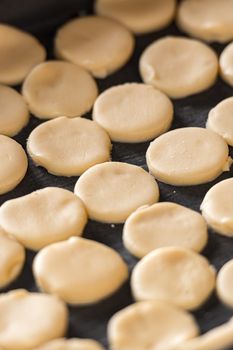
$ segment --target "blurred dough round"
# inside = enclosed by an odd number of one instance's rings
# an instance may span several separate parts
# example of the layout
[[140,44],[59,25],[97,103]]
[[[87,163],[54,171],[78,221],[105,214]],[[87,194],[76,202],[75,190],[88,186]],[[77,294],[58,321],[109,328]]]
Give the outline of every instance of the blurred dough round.
[[8,192],[16,187],[21,181],[24,177],[27,171],[28,163],[27,157],[25,152],[21,145],[14,140],[4,135],[0,135],[0,162],[1,166],[0,179],[0,194]]
[[223,265],[223,266],[220,270],[217,277],[217,294],[221,301],[227,305],[232,308],[233,306],[233,259]]
[[155,30],[159,30],[170,24],[175,14],[176,4],[176,0],[97,0],[95,7],[96,12],[101,15],[112,18],[120,22],[134,32],[134,33],[139,34],[150,32]]
[[45,342],[64,336],[67,328],[68,314],[65,304],[56,297],[38,293],[31,293],[21,289],[20,289],[9,292],[0,295],[0,345],[6,350],[31,350]]
[[35,37],[28,33],[14,27],[4,24],[0,24],[0,83],[11,85],[15,85],[21,83],[33,67],[45,60],[46,56],[46,53],[44,48]]
[[199,332],[198,327],[192,315],[187,312],[166,303],[159,301],[149,301],[147,302],[138,302],[127,307],[116,313],[110,320],[108,327],[108,337],[112,350],[146,350],[150,349],[156,350],[167,349],[177,344],[193,338],[197,336]]
[[96,77],[100,78],[104,78],[122,67],[129,59],[133,52],[134,46],[134,39],[131,33],[125,28],[115,21],[103,17],[93,16],[84,16],[86,17],[77,18],[70,21],[60,28],[55,39],[55,49],[57,56],[73,63],[77,64],[86,69]]
[[233,178],[229,178],[218,183],[212,187],[210,189],[206,194],[201,205],[202,214],[206,220],[209,226],[219,233],[223,235],[233,237]]
[[202,39],[206,41],[216,41],[222,43],[229,41],[233,38],[233,23],[232,19],[233,5],[233,0],[186,0],[181,2],[178,9],[177,20],[179,27],[185,32],[195,37]]
[[80,67],[71,63],[59,61],[48,61],[35,67],[30,73],[25,80],[22,88],[22,92],[31,112],[37,117],[41,119],[52,119],[64,115],[68,117],[77,117],[84,114],[90,110],[97,96],[98,92],[96,83],[86,70]]
[[96,165],[86,171],[78,180],[75,186],[75,192],[82,200],[86,207],[89,217],[93,220],[109,223],[123,223],[131,213],[141,206],[148,204],[152,204],[158,201],[159,195],[158,185],[152,176],[143,169],[137,166],[126,163],[114,162],[108,162],[102,164]]
[[89,339],[81,339],[74,338],[70,339],[59,339],[53,340],[33,350],[104,350],[102,346],[96,341]]
[[6,286],[15,280],[19,275],[22,270],[24,264],[25,258],[25,251],[22,245],[13,238],[9,236],[0,228],[0,289]]
[[167,247],[154,250],[142,259],[135,267],[132,274],[131,284],[133,295],[136,300],[161,300],[175,305],[185,309],[193,310],[201,306],[207,299],[215,288],[215,271],[206,258],[188,249],[179,247]]
[[0,85],[0,134],[8,136],[14,136],[17,134],[25,127],[29,120],[29,112],[26,103],[21,95],[15,90],[7,86]]
[[87,220],[87,215],[84,207],[80,199],[71,192],[61,188],[51,187],[47,187],[43,189],[35,191],[27,195],[6,201],[0,208],[0,224],[5,231],[13,236],[27,248],[34,250],[38,250],[54,242],[65,240],[72,236],[81,235]]
[[74,305],[95,303],[107,297],[115,292],[124,283],[128,276],[128,268],[119,254],[111,248],[103,244],[94,241],[76,237],[72,237],[64,242],[55,243],[41,250],[34,259],[33,266],[33,271],[37,284],[44,292],[55,294],[68,303]]
[[224,171],[228,171],[231,163],[230,159],[228,156],[229,150],[225,141],[218,135],[210,130],[197,127],[187,127],[170,131],[154,140],[150,145],[146,154],[147,164],[151,173],[159,180],[166,183],[180,186],[195,185],[212,181],[216,178]]
[[225,48],[222,52],[220,56],[219,62],[220,66],[220,74],[223,80],[231,86],[233,86],[233,42],[226,46]]
[[93,119],[107,131],[113,141],[124,142],[142,142],[152,139],[168,130],[171,124],[173,116],[173,106],[169,98],[163,93],[149,85],[134,83],[128,83],[112,87],[104,91],[97,99],[94,105],[93,114]]
[[123,231],[123,241],[125,246],[131,253],[139,258],[141,258],[153,250],[162,247],[175,246],[189,248],[199,253],[205,247],[208,238],[207,231],[207,224],[201,215],[193,210],[177,204],[168,202],[164,202],[162,203],[157,203],[153,205],[140,208],[129,216],[125,223]]
[[71,118],[61,117],[46,122],[40,125],[33,130],[29,137],[27,145],[28,152],[36,164],[45,167],[51,174],[66,176],[78,176],[93,165],[110,160],[111,144],[108,134],[95,122],[82,118]]
[[168,36],[154,42],[145,49],[140,59],[139,67],[142,78],[144,82],[152,85],[165,93],[172,98],[181,98],[201,92],[207,89],[214,84],[218,73],[218,60],[214,51],[209,47],[203,43],[196,40],[183,37],[176,37]]

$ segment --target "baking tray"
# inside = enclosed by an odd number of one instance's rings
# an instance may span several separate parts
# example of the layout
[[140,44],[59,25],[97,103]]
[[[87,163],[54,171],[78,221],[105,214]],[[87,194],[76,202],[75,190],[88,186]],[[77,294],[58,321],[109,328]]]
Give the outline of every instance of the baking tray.
[[[42,43],[46,46],[49,59],[53,59],[53,39],[56,28],[70,18],[81,15],[92,13],[92,2],[72,0],[63,1],[47,0],[34,1],[28,0],[0,0],[0,21],[16,25],[35,34]],[[86,337],[98,340],[107,347],[106,328],[109,318],[117,311],[133,302],[128,281],[117,293],[102,302],[91,306],[70,308],[70,319],[68,337]],[[218,79],[215,85],[210,89],[200,94],[174,101],[175,114],[172,129],[187,126],[194,126],[205,127],[208,111],[220,101],[232,95],[233,89]],[[138,70],[138,61],[142,52],[150,43],[159,38],[168,35],[183,35],[174,24],[164,30],[136,37],[136,46],[134,54],[128,64],[116,73],[105,79],[97,81],[100,92],[111,86],[127,82],[141,82]],[[67,178],[50,175],[42,168],[36,167],[29,158],[29,168],[26,176],[16,189],[7,194],[0,196],[0,204],[9,199],[21,196],[47,186],[58,186],[72,191],[78,177]],[[198,211],[202,200],[207,190],[216,183],[233,175],[233,166],[230,171],[220,176],[213,182],[199,186],[177,187],[159,183],[161,201],[171,201],[181,204]],[[104,243],[118,251],[128,264],[131,271],[137,260],[124,249],[121,238],[123,225],[110,225],[89,221],[85,229],[84,237]],[[228,309],[220,303],[214,294],[203,307],[194,313],[202,332],[206,331],[227,321],[233,314],[233,310]],[[218,270],[227,261],[233,257],[233,240],[216,234],[209,229],[209,242],[203,253]],[[113,143],[112,160],[126,162],[138,165],[146,169],[145,153],[150,143],[131,144]],[[20,277],[4,291],[17,288],[25,288],[31,291],[37,291],[32,275],[31,268],[34,253],[28,252],[25,267]],[[41,122],[32,116],[28,125],[15,139],[25,147],[26,141],[31,131]],[[213,44],[212,46],[219,55],[224,45]],[[91,119],[91,112],[85,116]],[[230,151],[233,158],[232,147]]]

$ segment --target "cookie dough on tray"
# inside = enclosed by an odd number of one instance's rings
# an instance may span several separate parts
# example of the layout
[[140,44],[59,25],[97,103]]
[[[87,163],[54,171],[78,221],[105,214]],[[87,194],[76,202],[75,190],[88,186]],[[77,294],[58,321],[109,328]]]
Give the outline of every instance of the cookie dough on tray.
[[223,266],[220,270],[217,277],[217,293],[220,300],[227,305],[232,308],[233,308],[233,259],[231,260],[230,260],[226,263]]
[[220,74],[222,78],[225,82],[231,86],[233,86],[233,43],[230,43],[229,45],[225,47],[220,56],[219,62],[220,66]]
[[89,339],[82,339],[73,338],[69,339],[59,339],[51,341],[33,350],[104,350],[104,348],[96,341]]

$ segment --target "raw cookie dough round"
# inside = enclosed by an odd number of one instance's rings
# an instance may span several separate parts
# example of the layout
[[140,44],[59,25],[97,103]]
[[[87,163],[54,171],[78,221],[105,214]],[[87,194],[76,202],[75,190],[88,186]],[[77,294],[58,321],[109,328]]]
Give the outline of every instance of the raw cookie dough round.
[[171,124],[173,116],[173,106],[169,98],[163,93],[149,85],[136,83],[128,83],[112,87],[104,91],[97,99],[94,105],[93,112],[93,119],[107,131],[113,141],[124,142],[143,142],[154,138],[168,130]]
[[233,39],[233,23],[232,19],[233,5],[233,0],[186,0],[181,2],[179,8],[178,7],[177,20],[178,26],[185,32],[195,37],[208,41],[215,41],[223,43]]
[[61,117],[46,122],[40,125],[33,130],[29,137],[27,145],[28,152],[36,164],[45,167],[51,174],[66,176],[78,176],[93,165],[110,160],[111,144],[108,134],[96,123],[87,119],[81,118],[73,118]]
[[124,283],[128,276],[128,270],[127,266],[119,254],[111,248],[103,244],[94,241],[76,237],[72,237],[64,242],[55,243],[41,250],[36,256],[33,263],[33,272],[38,286],[45,292],[57,295],[66,302],[73,305],[78,305],[95,303],[107,297],[115,292]]
[[0,295],[0,345],[6,350],[31,350],[45,342],[64,336],[67,328],[68,314],[65,304],[60,300],[54,296],[50,296],[45,294],[27,292],[26,290],[19,289],[6,293]]
[[109,162],[96,165],[86,171],[78,180],[75,186],[75,194],[79,196],[85,204],[89,217],[93,220],[109,223],[123,223],[131,213],[141,206],[148,204],[152,204],[158,201],[159,195],[159,191],[158,186],[154,178],[143,169],[137,166],[126,163],[114,162]]
[[206,220],[209,226],[219,233],[223,235],[233,237],[233,178],[229,178],[218,183],[211,188],[206,194],[201,205],[202,214]]
[[133,304],[118,312],[111,318],[108,327],[108,337],[112,350],[156,350],[167,349],[186,340],[196,337],[199,333],[198,327],[192,315],[169,304],[158,301],[150,301],[148,302],[140,302]]
[[35,191],[27,195],[6,201],[0,208],[0,224],[7,233],[12,235],[27,248],[34,250],[38,250],[49,244],[67,239],[72,236],[81,235],[87,220],[87,215],[83,204],[80,199],[71,192],[61,188],[51,187],[47,187],[43,189]]
[[201,215],[193,210],[177,204],[168,202],[164,202],[162,203],[157,203],[151,206],[147,206],[140,208],[129,216],[125,223],[123,231],[123,241],[125,246],[131,253],[139,258],[141,258],[153,250],[162,247],[173,246],[189,248],[199,253],[205,247],[208,238],[207,229],[207,224]]
[[231,163],[231,161],[228,155],[229,151],[227,144],[220,136],[210,130],[197,127],[187,127],[170,131],[160,136],[150,144],[146,154],[147,164],[151,173],[159,180],[166,183],[179,186],[195,185],[209,182],[215,179],[224,171],[228,171]]
[[100,78],[104,78],[122,67],[129,59],[133,52],[134,46],[134,39],[131,33],[124,27],[118,23],[110,19],[97,16],[84,16],[86,17],[77,18],[70,21],[60,28],[55,39],[55,49],[57,56],[61,58],[79,65],[87,70],[96,77]]
[[68,117],[78,117],[84,114],[90,110],[97,96],[98,92],[96,83],[86,70],[80,67],[71,63],[59,61],[48,61],[35,67],[30,73],[25,80],[22,88],[22,92],[31,112],[37,117],[41,119],[52,119],[64,115]]
[[175,14],[176,4],[176,0],[97,0],[95,5],[95,9],[98,14],[115,19],[120,22],[131,30],[137,34],[141,34],[161,29],[168,25],[172,20]]
[[233,306],[233,259],[224,264],[223,266],[220,270],[217,277],[217,292],[218,296],[220,299],[222,301],[227,305],[232,308]]
[[136,300],[161,300],[178,306],[185,309],[193,310],[199,307],[205,302],[212,292],[215,287],[215,271],[206,258],[188,249],[179,247],[166,247],[154,250],[142,259],[135,267],[132,274],[131,284],[133,295]]
[[220,56],[219,62],[220,66],[220,74],[223,80],[231,86],[233,86],[233,42],[226,46],[225,48],[222,52]]
[[0,135],[0,162],[1,166],[0,177],[0,194],[8,192],[16,187],[21,181],[24,177],[26,173],[28,165],[28,162],[26,154],[21,145],[14,140],[4,135]]
[[183,37],[179,37],[167,36],[154,42],[145,49],[140,59],[139,66],[141,76],[144,82],[152,85],[165,93],[172,98],[181,98],[201,92],[207,89],[214,84],[218,73],[218,61],[217,56],[213,50],[203,43],[196,40]]
[[26,103],[21,95],[15,90],[7,86],[0,85],[0,134],[8,136],[14,136],[19,133],[28,122],[29,120],[29,112]]
[[0,288],[5,287],[16,279],[19,275],[22,270],[24,264],[25,258],[25,251],[22,245],[13,238],[9,236],[0,228]]
[[35,349],[36,350],[104,350],[104,348],[96,341],[89,339],[81,339],[74,338],[70,339],[57,339],[49,342]]
[[46,56],[46,52],[44,48],[35,37],[28,33],[14,27],[4,24],[0,24],[0,83],[11,85],[15,85],[21,83],[33,67],[45,60]]

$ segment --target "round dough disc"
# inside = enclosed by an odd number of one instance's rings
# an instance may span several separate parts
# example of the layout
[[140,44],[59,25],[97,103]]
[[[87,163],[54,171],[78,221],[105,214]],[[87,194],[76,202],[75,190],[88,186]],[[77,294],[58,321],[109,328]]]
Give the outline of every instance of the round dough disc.
[[51,174],[66,176],[78,176],[93,165],[110,160],[111,144],[108,134],[95,122],[82,118],[71,118],[61,117],[43,123],[33,130],[29,137],[27,145],[28,152],[36,164],[45,167]]
[[87,215],[84,206],[80,199],[71,192],[62,188],[48,187],[43,189],[35,191],[27,195],[7,201],[0,207],[0,224],[7,233],[12,235],[27,248],[34,250],[38,250],[45,246],[55,242],[65,240],[72,236],[81,235],[87,220]]
[[210,130],[197,127],[187,127],[173,130],[159,137],[150,144],[146,154],[147,164],[151,173],[159,180],[166,183],[180,186],[195,185],[212,181],[224,171],[229,170],[231,161],[228,155],[229,151],[226,142],[218,135]]
[[220,74],[223,80],[231,86],[233,86],[233,43],[230,43],[229,45],[225,47],[220,56],[219,65],[220,63]]
[[214,84],[218,73],[218,60],[214,51],[209,47],[203,43],[196,40],[183,37],[176,37],[168,36],[156,41],[147,47],[140,58],[139,67],[141,76],[144,82],[152,85],[165,93],[172,98],[181,98],[201,92],[207,89]]
[[48,61],[37,66],[32,70],[25,80],[22,88],[22,92],[31,112],[37,117],[41,119],[52,119],[64,115],[68,117],[77,117],[84,114],[90,110],[98,94],[97,86],[91,75],[82,68],[71,63],[59,61]]
[[15,85],[21,83],[33,67],[45,60],[46,56],[46,52],[44,48],[35,37],[30,34],[11,26],[3,24],[0,24],[0,83],[11,85]]
[[131,284],[133,295],[136,300],[161,300],[188,310],[193,310],[201,306],[207,299],[213,291],[215,287],[215,271],[206,258],[188,249],[179,247],[165,247],[154,250],[142,259],[135,267],[132,274]]
[[45,342],[64,336],[67,328],[68,314],[65,304],[56,297],[38,293],[31,293],[21,289],[19,289],[0,295],[0,346],[7,350],[31,350]]
[[93,114],[93,119],[107,131],[113,141],[124,142],[143,142],[154,138],[168,130],[171,124],[173,116],[173,106],[169,98],[163,93],[149,85],[136,83],[128,83],[112,87],[104,91],[97,99],[94,105]]
[[233,259],[224,264],[223,266],[220,270],[217,277],[217,294],[221,301],[230,307],[233,308]]
[[137,34],[141,34],[161,29],[168,25],[172,20],[175,14],[176,4],[176,0],[97,0],[95,5],[95,9],[98,14],[115,19],[120,22],[127,27],[132,31]]
[[148,204],[152,204],[158,201],[159,195],[158,185],[151,175],[141,168],[137,166],[125,163],[115,162],[108,162],[102,164],[96,165],[86,171],[78,180],[75,187],[75,192],[82,200],[86,207],[89,217],[93,220],[109,223],[123,223],[131,213],[141,206]]
[[178,25],[183,31],[195,37],[208,41],[216,41],[222,43],[229,41],[233,39],[233,23],[232,19],[233,5],[233,0],[186,0],[181,2],[178,10],[177,19]]
[[71,339],[60,339],[54,340],[39,347],[33,350],[104,350],[102,346],[97,342],[93,340],[89,339],[80,339],[75,338]]
[[44,292],[55,294],[68,303],[74,305],[89,304],[97,302],[107,297],[115,292],[126,280],[128,276],[128,270],[127,266],[119,254],[110,247],[94,241],[76,237],[73,237],[63,242],[55,243],[41,250],[34,259],[33,266],[33,270],[36,281],[38,285]]
[[123,231],[123,241],[126,248],[134,255],[140,259],[153,250],[158,248],[171,246],[184,247],[199,252],[205,247],[208,238],[207,231],[207,226],[205,221],[201,215],[195,211],[174,203],[165,202],[153,204],[155,205],[140,208],[129,216],[125,223]]
[[233,177],[222,181],[213,186],[206,194],[201,205],[202,214],[206,220],[209,226],[219,233],[223,235],[233,237],[233,221],[232,217],[233,207]]
[[0,84],[0,134],[8,136],[14,136],[19,133],[28,122],[29,120],[29,112],[26,103],[21,95],[15,90],[9,87]]
[[156,350],[167,349],[177,344],[181,343],[198,335],[199,331],[198,327],[192,315],[169,304],[158,301],[150,301],[146,302],[141,302],[133,304],[118,312],[111,318],[108,327],[108,337],[112,350],[146,350],[151,349]]
[[23,267],[25,259],[25,251],[22,245],[13,238],[9,236],[0,228],[0,288],[5,287],[16,279],[19,275]]
[[16,187],[21,181],[24,177],[26,173],[28,165],[28,162],[26,154],[21,145],[14,140],[4,135],[0,135],[0,162],[1,166],[0,179],[0,194],[8,192]]
[[58,57],[79,65],[92,73],[95,77],[104,78],[122,67],[129,59],[133,52],[134,46],[134,39],[131,33],[125,28],[115,21],[103,17],[93,16],[84,16],[86,17],[77,18],[72,20],[59,29],[55,39],[55,50]]

